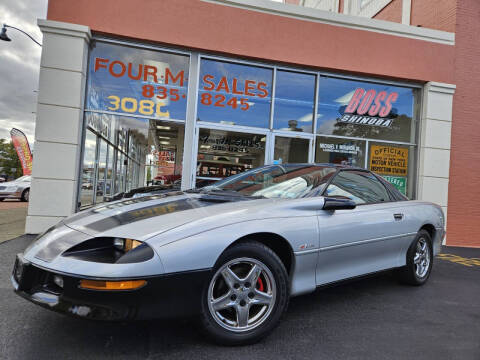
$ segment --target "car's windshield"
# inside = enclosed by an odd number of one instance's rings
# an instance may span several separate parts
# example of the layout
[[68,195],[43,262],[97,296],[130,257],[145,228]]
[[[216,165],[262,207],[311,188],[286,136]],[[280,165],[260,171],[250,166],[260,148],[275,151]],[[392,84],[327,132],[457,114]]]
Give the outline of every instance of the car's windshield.
[[296,198],[320,195],[327,181],[337,171],[334,167],[326,165],[286,165],[270,165],[254,169],[229,177],[214,184],[203,188],[202,191],[234,191],[247,196],[256,196],[270,198]]

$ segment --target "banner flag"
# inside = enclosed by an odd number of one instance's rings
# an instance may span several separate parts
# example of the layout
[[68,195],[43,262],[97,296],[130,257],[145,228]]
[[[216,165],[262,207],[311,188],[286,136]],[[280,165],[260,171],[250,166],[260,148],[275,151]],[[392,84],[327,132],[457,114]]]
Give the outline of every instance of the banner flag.
[[25,135],[22,131],[15,128],[11,129],[10,133],[13,144],[15,148],[23,169],[23,175],[31,175],[32,169],[32,156],[29,144],[27,139]]

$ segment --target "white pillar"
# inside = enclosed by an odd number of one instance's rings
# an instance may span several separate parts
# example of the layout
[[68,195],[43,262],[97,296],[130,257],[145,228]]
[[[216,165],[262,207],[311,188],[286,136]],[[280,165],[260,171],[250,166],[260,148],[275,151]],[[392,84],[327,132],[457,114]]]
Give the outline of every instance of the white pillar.
[[403,0],[402,3],[402,24],[410,25],[411,21],[411,10],[412,0]]
[[441,206],[447,216],[449,172],[451,141],[452,111],[453,99],[456,86],[449,84],[430,82],[424,86],[423,101],[423,105],[421,121],[419,152],[419,168],[418,199],[433,202]]
[[83,112],[88,53],[88,46],[91,36],[88,26],[38,19],[38,24],[43,33],[43,44],[40,68],[39,87],[35,136],[35,152],[33,162],[31,192],[26,225],[26,233],[39,233],[75,211],[78,189],[83,123]]

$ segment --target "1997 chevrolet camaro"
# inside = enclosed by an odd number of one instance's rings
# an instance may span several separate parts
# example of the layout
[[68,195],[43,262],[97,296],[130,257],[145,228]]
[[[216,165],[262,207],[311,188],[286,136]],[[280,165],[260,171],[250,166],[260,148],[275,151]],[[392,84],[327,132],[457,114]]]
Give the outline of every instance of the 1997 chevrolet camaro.
[[410,201],[389,183],[374,173],[362,169],[329,164],[286,164],[264,166],[225,179],[213,185],[197,190],[181,191],[118,201],[84,211],[67,218],[38,237],[22,254],[18,254],[12,276],[12,282],[17,294],[43,307],[80,317],[93,319],[124,320],[198,314],[205,330],[213,339],[224,344],[243,344],[257,341],[273,329],[286,309],[290,297],[311,292],[321,285],[393,268],[401,281],[414,285],[426,283],[432,268],[433,258],[439,251],[444,234],[444,216],[440,206],[420,201]]

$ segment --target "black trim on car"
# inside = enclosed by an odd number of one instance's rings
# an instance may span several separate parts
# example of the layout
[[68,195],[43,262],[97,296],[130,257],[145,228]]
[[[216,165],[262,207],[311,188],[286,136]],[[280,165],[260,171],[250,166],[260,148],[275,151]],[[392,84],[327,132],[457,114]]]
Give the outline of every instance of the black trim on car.
[[[119,290],[115,291],[91,290],[79,288],[80,280],[89,278],[76,275],[68,275],[43,269],[24,260],[22,256],[18,254],[11,279],[16,293],[22,297],[45,308],[77,317],[99,320],[133,320],[197,315],[200,311],[201,295],[205,285],[211,277],[211,269],[207,269],[143,277],[135,277],[135,279],[143,279],[147,281],[146,285],[136,290]],[[63,288],[59,287],[53,280],[56,275],[62,276]],[[96,280],[120,281],[127,278],[100,278]],[[18,266],[22,266],[22,272],[17,271]]]

